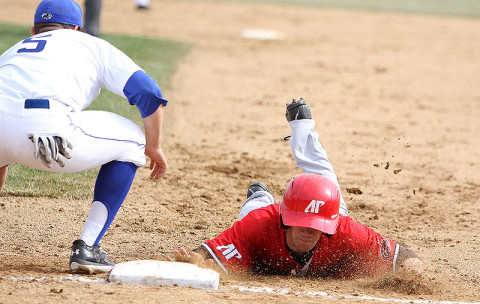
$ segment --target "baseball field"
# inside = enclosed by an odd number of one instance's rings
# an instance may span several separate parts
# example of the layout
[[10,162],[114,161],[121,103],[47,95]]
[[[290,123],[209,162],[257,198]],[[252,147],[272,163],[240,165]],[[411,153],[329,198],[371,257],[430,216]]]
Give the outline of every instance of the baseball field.
[[[163,180],[151,180],[148,167],[139,169],[130,193],[102,242],[103,249],[117,262],[162,258],[181,246],[191,250],[232,225],[245,198],[247,186],[258,180],[269,187],[278,203],[290,178],[299,173],[284,137],[291,133],[285,118],[285,104],[302,96],[309,103],[322,142],[335,169],[352,218],[417,252],[425,263],[424,276],[407,280],[389,277],[359,280],[333,280],[269,276],[221,276],[219,291],[208,291],[188,288],[139,286],[108,283],[105,275],[72,275],[67,267],[71,243],[79,236],[90,207],[96,171],[67,175],[43,174],[14,164],[0,198],[0,303],[425,303],[480,303],[480,75],[480,4],[473,0],[377,1],[326,1],[322,0],[242,1],[153,0],[151,10],[137,12],[132,1],[104,0],[101,23],[102,37],[120,47],[158,80],[165,97],[170,100],[165,112],[163,144],[170,168]],[[2,52],[13,43],[27,37],[38,0],[0,1],[0,45]],[[111,94],[102,94],[102,99],[91,108],[116,111],[138,122],[140,117],[126,101]],[[247,30],[278,35],[267,37],[244,37]]]

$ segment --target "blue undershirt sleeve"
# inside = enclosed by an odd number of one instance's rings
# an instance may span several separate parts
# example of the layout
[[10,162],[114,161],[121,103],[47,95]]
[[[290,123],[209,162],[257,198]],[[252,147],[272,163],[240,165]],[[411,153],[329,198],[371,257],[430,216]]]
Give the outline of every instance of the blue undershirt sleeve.
[[134,72],[125,85],[123,91],[128,100],[131,105],[136,105],[141,114],[142,118],[148,117],[156,111],[161,104],[166,105],[168,101],[162,97],[162,93],[155,80],[153,79],[143,71],[139,70],[140,71]]

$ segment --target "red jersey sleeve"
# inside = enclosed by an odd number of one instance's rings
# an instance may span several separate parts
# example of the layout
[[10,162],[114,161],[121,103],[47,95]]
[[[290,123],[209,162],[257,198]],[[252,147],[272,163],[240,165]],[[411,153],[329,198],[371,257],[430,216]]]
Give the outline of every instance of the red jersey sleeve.
[[219,235],[213,239],[206,241],[203,245],[210,253],[225,272],[242,272],[251,270],[255,263],[256,255],[256,249],[258,241],[266,231],[264,226],[271,222],[272,216],[270,208],[261,208],[251,212],[240,221],[235,222],[232,227],[224,231]]
[[210,253],[226,273],[230,271],[236,272],[250,270],[253,264],[253,259],[248,247],[248,240],[244,240],[244,230],[248,230],[251,226],[247,225],[245,221],[236,221],[232,227],[224,231],[219,235],[213,239],[206,241],[203,245]]

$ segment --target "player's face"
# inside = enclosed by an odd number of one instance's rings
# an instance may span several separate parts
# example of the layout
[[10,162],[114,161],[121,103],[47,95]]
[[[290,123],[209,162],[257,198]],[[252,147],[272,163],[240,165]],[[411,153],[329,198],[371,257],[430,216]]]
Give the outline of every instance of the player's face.
[[313,229],[309,228],[297,227],[291,227],[287,229],[286,236],[286,240],[288,247],[292,250],[296,252],[306,252],[314,248],[314,247],[320,238],[323,232]]

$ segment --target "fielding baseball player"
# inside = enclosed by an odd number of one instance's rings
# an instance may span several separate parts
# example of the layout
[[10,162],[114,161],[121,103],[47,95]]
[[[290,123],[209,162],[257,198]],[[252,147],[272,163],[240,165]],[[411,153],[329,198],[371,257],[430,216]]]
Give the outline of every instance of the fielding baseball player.
[[[31,32],[32,36],[16,44],[0,56],[0,189],[7,173],[7,165],[17,162],[39,170],[67,173],[91,169],[101,166],[95,186],[93,202],[83,230],[78,240],[74,241],[70,259],[70,268],[74,271],[100,272],[110,270],[115,263],[100,249],[99,244],[128,193],[138,167],[145,166],[145,154],[151,159],[151,177],[160,178],[166,174],[167,162],[161,147],[161,136],[164,108],[167,103],[155,81],[127,56],[109,43],[86,33],[82,26],[82,12],[80,6],[72,0],[44,0],[37,7]],[[114,113],[98,111],[84,111],[99,94],[102,87],[128,99],[129,104],[137,106],[143,119],[145,133],[134,123]]]
[[339,189],[337,178],[323,148],[318,140],[318,134],[314,129],[315,121],[311,119],[310,109],[303,99],[288,104],[286,115],[292,129],[291,140],[291,147],[296,163],[304,172],[291,180],[287,186],[281,204],[276,203],[266,187],[260,183],[254,183],[248,187],[247,199],[241,209],[239,220],[231,227],[190,253],[183,248],[174,251],[174,259],[168,257],[169,260],[193,262],[201,265],[216,264],[227,273],[248,271],[264,274],[349,278],[370,277],[407,268],[418,273],[422,271],[422,263],[415,253],[390,240],[371,229],[352,220],[347,214],[347,210]]

